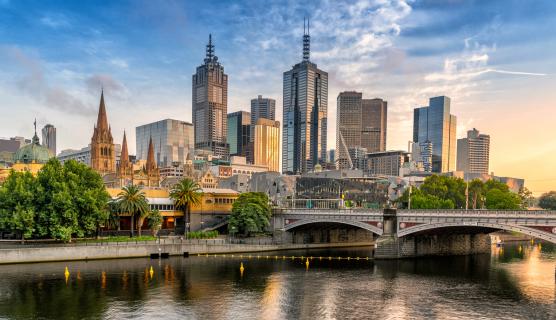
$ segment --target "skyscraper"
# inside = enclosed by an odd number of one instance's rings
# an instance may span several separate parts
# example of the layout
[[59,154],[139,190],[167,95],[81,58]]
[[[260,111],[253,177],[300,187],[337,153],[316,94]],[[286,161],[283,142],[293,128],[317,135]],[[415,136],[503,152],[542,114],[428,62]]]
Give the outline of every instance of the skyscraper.
[[279,172],[280,129],[280,122],[263,118],[259,118],[254,126],[254,165],[263,165],[267,166],[269,171]]
[[264,98],[260,95],[255,99],[251,99],[251,122],[253,126],[256,124],[259,118],[263,118],[271,120],[275,120],[275,110],[276,100],[269,98]]
[[196,73],[192,78],[192,102],[195,149],[211,151],[216,156],[227,158],[229,155],[227,140],[227,103],[228,77],[224,72],[224,67],[218,62],[218,58],[214,53],[214,47],[211,36],[209,34],[209,42],[206,48],[206,57],[203,64],[196,69]]
[[354,168],[355,166],[353,157],[350,157],[350,150],[355,148],[359,150],[362,148],[369,152],[381,152],[386,150],[387,102],[381,99],[362,99],[362,93],[351,91],[346,91],[339,94],[337,100],[337,127],[336,146],[337,168]]
[[309,26],[308,21],[303,36],[303,54],[301,62],[293,66],[291,70],[284,72],[283,77],[283,145],[282,166],[284,174],[296,174],[311,171],[316,164],[324,164],[326,160],[327,124],[328,73],[317,68],[316,64],[310,61],[310,43]]
[[458,139],[457,146],[457,171],[462,171],[466,173],[473,173],[488,174],[489,170],[490,135],[480,134],[477,129],[473,128],[473,130],[468,130],[466,138]]
[[48,124],[43,127],[42,132],[42,145],[48,148],[55,157],[56,154],[56,129],[53,125],[49,124]]
[[249,144],[251,140],[251,120],[252,116],[249,112],[243,111],[237,111],[239,112],[234,112],[227,115],[228,126],[227,141],[229,145],[229,152],[231,156],[242,156],[247,157]]
[[444,96],[430,98],[429,107],[414,108],[413,141],[419,143],[419,145],[432,145],[432,171],[437,173],[454,171],[456,167],[455,165],[456,159],[456,130],[457,120],[456,116],[450,114],[450,98]]
[[148,156],[149,141],[152,138],[154,153],[154,159],[158,167],[168,167],[175,163],[185,164],[189,153],[193,156],[194,142],[194,129],[191,123],[173,119],[166,119],[136,127],[136,154],[138,160],[147,160]]
[[116,159],[115,148],[111,131],[111,129],[108,123],[106,109],[102,90],[97,121],[91,141],[90,147],[91,161],[91,167],[102,175],[110,173],[115,173],[116,169]]

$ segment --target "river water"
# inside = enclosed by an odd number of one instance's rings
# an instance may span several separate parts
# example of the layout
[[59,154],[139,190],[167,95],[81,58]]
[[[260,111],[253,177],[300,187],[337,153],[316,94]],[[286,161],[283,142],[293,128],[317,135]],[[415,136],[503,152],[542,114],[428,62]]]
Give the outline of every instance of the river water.
[[[370,255],[370,248],[274,252],[253,254],[251,258],[234,256],[174,257],[162,260],[136,259],[13,265],[0,266],[0,318],[11,319],[277,319],[556,319],[555,277],[556,247],[548,244],[517,243],[493,249],[492,254],[469,256],[388,261],[374,261],[364,259]],[[67,265],[69,273],[67,280],[64,271]],[[307,267],[307,256],[313,256]],[[241,262],[244,267],[243,275],[240,270]]]

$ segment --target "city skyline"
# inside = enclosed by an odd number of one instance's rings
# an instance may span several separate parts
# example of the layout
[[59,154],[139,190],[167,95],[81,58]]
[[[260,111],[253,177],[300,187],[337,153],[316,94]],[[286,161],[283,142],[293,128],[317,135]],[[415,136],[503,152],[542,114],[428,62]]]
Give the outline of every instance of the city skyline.
[[[550,109],[556,94],[546,89],[554,86],[555,60],[541,54],[556,46],[553,36],[529,37],[530,25],[520,22],[518,13],[534,15],[538,34],[554,25],[554,18],[546,15],[554,5],[548,1],[539,3],[533,9],[518,3],[508,6],[496,1],[480,7],[456,2],[445,5],[398,1],[366,7],[355,4],[314,4],[296,7],[274,2],[269,8],[281,19],[271,20],[255,16],[257,5],[246,3],[197,5],[193,8],[170,2],[167,7],[154,10],[137,6],[120,22],[109,21],[112,15],[123,12],[127,3],[107,5],[102,12],[87,5],[51,5],[47,8],[37,2],[30,11],[23,2],[2,1],[1,48],[4,72],[0,77],[0,111],[11,116],[0,123],[0,136],[32,136],[27,123],[37,114],[39,124],[52,123],[58,130],[58,150],[86,147],[93,126],[101,83],[105,87],[114,140],[120,142],[125,128],[130,133],[138,125],[169,118],[191,121],[191,74],[202,57],[207,35],[212,31],[230,80],[228,112],[249,110],[249,101],[260,94],[277,100],[277,120],[282,118],[281,74],[299,60],[301,18],[310,12],[313,39],[312,54],[319,66],[330,73],[328,100],[334,99],[341,90],[364,91],[368,98],[381,97],[389,102],[388,149],[404,149],[411,138],[413,108],[424,105],[430,96],[445,95],[452,98],[452,113],[458,116],[457,138],[462,138],[472,126],[491,135],[491,170],[500,175],[523,177],[535,194],[548,190],[556,183],[556,177],[544,175],[550,168],[544,159],[556,156],[556,146],[549,138],[555,135],[549,121],[556,114]],[[119,31],[120,24],[127,23],[131,27],[145,21],[153,28],[141,40],[136,33]],[[328,150],[335,147],[335,107],[328,110]],[[223,17],[231,12],[243,13],[237,21],[230,17],[219,23],[206,20],[213,6],[223,7],[216,14]],[[61,53],[58,49],[76,39],[81,43],[94,40],[81,48],[68,45]],[[269,37],[267,28],[285,30],[284,36]],[[155,48],[151,59],[138,54],[147,46]],[[524,122],[528,125],[524,134],[514,137],[512,128],[522,127]],[[259,19],[270,25],[254,30],[247,29]],[[51,40],[31,41],[34,30]],[[95,25],[89,24],[70,30],[82,21],[87,22],[100,16]],[[337,22],[337,31],[332,33],[327,18]],[[430,13],[441,13],[442,20],[434,23]],[[343,21],[333,14],[334,9],[346,15]],[[222,26],[231,19],[234,23],[228,32]],[[135,146],[135,138],[128,134],[128,145]],[[524,112],[526,105],[535,106],[535,112]],[[18,34],[8,26],[13,21]],[[196,17],[192,9],[199,9],[201,13]],[[177,39],[176,45],[168,45],[171,39]],[[188,32],[196,27],[202,28],[199,32]],[[403,77],[410,79],[394,86]],[[481,11],[469,21],[461,22]],[[447,26],[441,31],[437,30],[439,25]]]

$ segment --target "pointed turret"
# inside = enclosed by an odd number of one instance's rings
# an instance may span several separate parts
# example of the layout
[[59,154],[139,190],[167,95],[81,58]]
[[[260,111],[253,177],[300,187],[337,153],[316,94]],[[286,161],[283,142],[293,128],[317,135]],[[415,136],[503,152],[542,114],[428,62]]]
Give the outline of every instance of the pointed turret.
[[109,130],[109,127],[107,117],[106,110],[103,93],[102,89],[101,94],[99,109],[97,120],[96,128],[101,132],[105,130]]
[[128,165],[129,161],[129,157],[127,143],[126,134],[124,129],[124,131],[123,140],[121,149],[120,164],[121,167],[125,167]]
[[154,153],[154,148],[152,140],[152,137],[150,137],[149,143],[147,160],[146,164],[146,168],[147,172],[151,172],[149,171],[156,169],[157,167],[155,160]]

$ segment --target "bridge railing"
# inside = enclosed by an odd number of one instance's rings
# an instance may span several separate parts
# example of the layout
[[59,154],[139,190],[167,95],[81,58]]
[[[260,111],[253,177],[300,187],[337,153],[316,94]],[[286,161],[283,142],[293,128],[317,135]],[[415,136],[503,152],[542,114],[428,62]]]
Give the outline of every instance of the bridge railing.
[[380,209],[368,203],[361,203],[350,201],[345,201],[342,199],[290,199],[280,201],[276,207],[278,209],[319,209],[342,210],[367,209]]
[[462,215],[517,215],[515,214],[535,216],[539,215],[552,215],[556,216],[556,211],[552,210],[486,210],[476,210],[454,209],[413,209],[409,210],[405,209],[398,209],[397,212],[398,215],[409,214],[439,214]]

